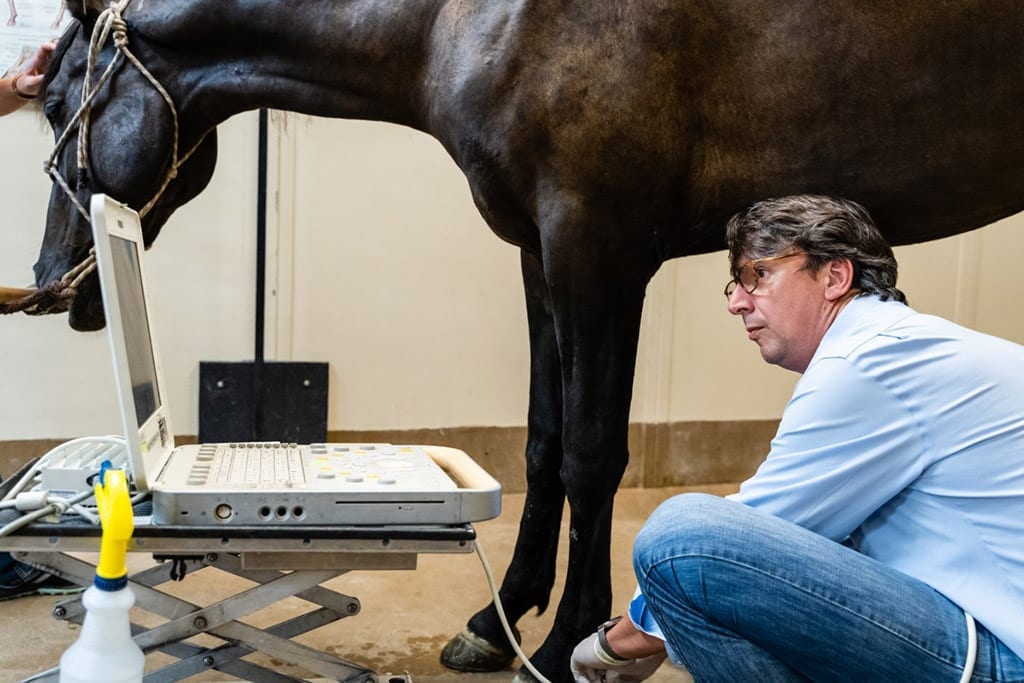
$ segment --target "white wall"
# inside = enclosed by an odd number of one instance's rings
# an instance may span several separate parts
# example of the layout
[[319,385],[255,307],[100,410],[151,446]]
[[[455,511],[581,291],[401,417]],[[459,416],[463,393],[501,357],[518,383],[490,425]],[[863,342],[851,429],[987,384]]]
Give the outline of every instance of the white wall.
[[[267,358],[331,363],[330,430],[525,424],[528,378],[528,349],[517,250],[494,237],[476,214],[464,179],[436,142],[414,131],[384,124],[273,115]],[[256,116],[251,114],[233,120],[221,128],[221,158],[211,188],[173,217],[147,258],[176,431],[196,434],[199,360],[251,360],[255,206]],[[756,349],[726,312],[721,291],[728,274],[724,252],[666,263],[648,289],[632,418],[642,421],[768,419],[779,416],[797,375],[764,365]],[[104,334],[72,334],[63,319],[18,316],[0,318],[0,440],[78,436],[119,430]],[[1019,216],[967,236],[897,250],[902,286],[918,310],[936,313],[1024,343],[1024,279],[1016,275],[1024,218]],[[23,111],[0,120],[0,200],[4,209],[5,246],[0,252],[0,285],[29,283],[42,229],[50,183],[39,169],[52,140],[34,113]]]
[[287,266],[279,272],[274,330],[279,359],[331,361],[330,429],[377,429],[475,425],[517,425],[525,422],[529,359],[518,250],[493,236],[472,204],[465,178],[434,139],[405,127],[366,122],[331,120],[288,115],[286,124],[274,128],[282,149],[281,168],[280,261]]
[[[253,301],[252,288],[255,253],[256,119],[254,114],[236,118],[220,128],[221,159],[209,190],[174,215],[147,256],[155,318],[169,386],[173,422],[180,433],[197,433],[198,360],[244,360],[252,358]],[[66,316],[29,317],[19,314],[0,318],[0,440],[69,437],[122,431],[114,393],[110,356],[105,333],[76,333],[67,326]],[[31,266],[37,259],[51,183],[41,170],[54,142],[48,127],[34,111],[26,109],[0,119],[0,203],[5,209],[3,248],[0,252],[0,285],[23,286],[33,281]]]

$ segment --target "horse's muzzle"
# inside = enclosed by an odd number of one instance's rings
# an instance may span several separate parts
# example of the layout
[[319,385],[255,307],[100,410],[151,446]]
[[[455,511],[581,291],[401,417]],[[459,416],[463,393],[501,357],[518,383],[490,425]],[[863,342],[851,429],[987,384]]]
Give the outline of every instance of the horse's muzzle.
[[50,287],[39,289],[0,288],[0,314],[8,314],[22,312],[31,315],[39,315],[64,312],[68,309],[70,298],[61,292],[61,288],[56,285],[60,283],[53,283]]
[[32,316],[69,313],[69,326],[78,331],[94,331],[104,328],[105,318],[97,279],[94,273],[78,280],[74,286],[68,286],[67,281],[57,280],[40,289],[0,288],[0,315],[22,312]]

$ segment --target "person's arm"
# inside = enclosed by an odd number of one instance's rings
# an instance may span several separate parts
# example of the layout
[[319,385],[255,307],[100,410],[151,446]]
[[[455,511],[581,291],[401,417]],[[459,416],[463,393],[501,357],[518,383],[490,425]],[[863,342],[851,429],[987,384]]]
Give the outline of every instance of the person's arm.
[[42,85],[53,51],[56,45],[53,41],[42,44],[20,72],[12,76],[0,79],[0,116],[8,114],[20,108],[30,101],[36,98]]
[[655,655],[664,655],[666,651],[665,644],[663,640],[638,629],[630,618],[621,618],[617,623],[605,630],[607,645],[619,658],[630,659],[638,659]]
[[665,642],[638,629],[629,618],[625,617],[603,624],[596,632],[579,643],[572,653],[570,667],[576,683],[596,683],[600,682],[637,683],[653,675],[667,657]]

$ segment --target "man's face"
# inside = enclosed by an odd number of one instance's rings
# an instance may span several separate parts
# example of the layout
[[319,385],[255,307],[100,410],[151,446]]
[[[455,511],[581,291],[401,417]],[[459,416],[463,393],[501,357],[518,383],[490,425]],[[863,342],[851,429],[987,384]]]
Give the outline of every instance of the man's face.
[[[742,267],[748,269],[743,282],[749,282],[751,268],[757,276],[754,292],[747,292],[744,286],[737,286],[728,298],[728,309],[730,313],[741,316],[749,338],[757,344],[765,361],[796,372],[804,372],[821,340],[838,311],[830,289],[830,265],[826,264],[816,272],[804,268],[806,256],[794,250],[788,250],[772,258],[742,262]],[[793,258],[782,257],[792,252]]]

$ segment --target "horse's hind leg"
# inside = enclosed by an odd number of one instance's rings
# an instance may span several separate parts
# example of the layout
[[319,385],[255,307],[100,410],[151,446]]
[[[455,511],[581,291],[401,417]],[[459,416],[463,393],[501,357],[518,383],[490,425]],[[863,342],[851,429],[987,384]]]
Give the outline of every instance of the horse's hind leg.
[[[554,579],[558,540],[565,495],[560,473],[562,461],[562,412],[561,371],[548,290],[539,260],[523,251],[521,262],[526,299],[530,338],[531,370],[526,458],[527,490],[514,553],[503,580],[499,593],[508,621],[513,624],[534,606],[541,613],[547,608]],[[508,668],[515,656],[492,603],[469,619],[468,633],[460,634],[447,645],[441,655],[442,663],[451,668],[464,671],[495,671]]]

